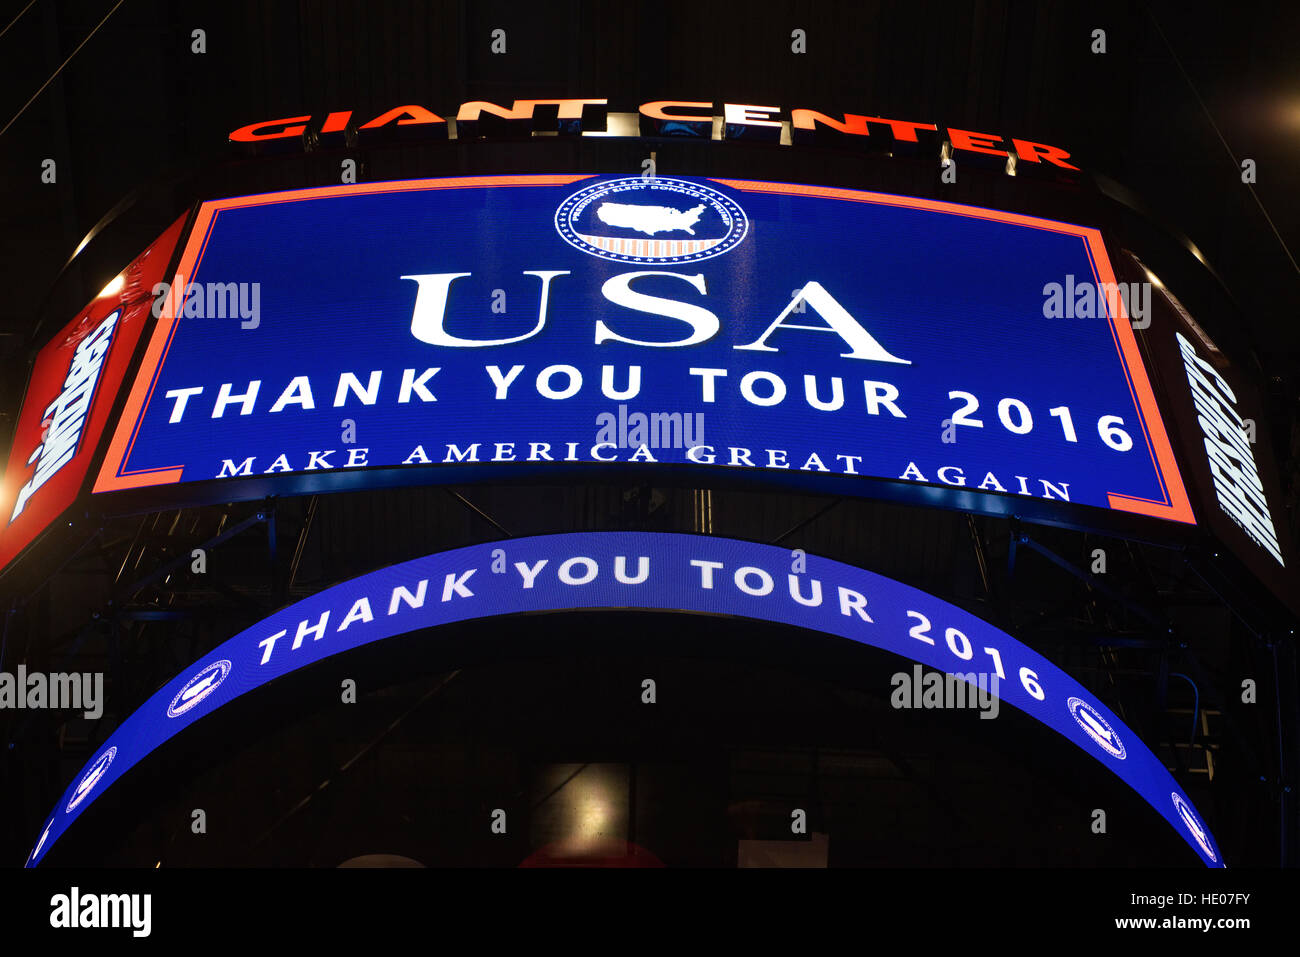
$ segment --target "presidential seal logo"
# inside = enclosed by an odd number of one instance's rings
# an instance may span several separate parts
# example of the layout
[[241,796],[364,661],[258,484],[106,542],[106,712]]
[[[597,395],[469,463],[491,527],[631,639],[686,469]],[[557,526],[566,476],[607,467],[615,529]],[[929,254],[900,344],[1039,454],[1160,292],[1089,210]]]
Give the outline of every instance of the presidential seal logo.
[[1126,750],[1121,740],[1109,724],[1096,709],[1086,702],[1076,697],[1070,697],[1067,702],[1067,707],[1073,717],[1086,734],[1104,750],[1117,759],[1124,760],[1126,756]]
[[173,698],[167,710],[167,717],[176,718],[195,707],[221,684],[229,673],[232,666],[229,660],[222,659],[207,666],[191,678]]
[[107,771],[117,753],[117,747],[110,747],[97,759],[81,780],[66,808],[67,813],[71,813],[91,792]]
[[616,262],[644,264],[690,263],[721,255],[735,248],[748,234],[749,222],[744,210],[733,200],[718,191],[693,182],[663,177],[632,177],[598,182],[587,186],[568,197],[556,211],[555,225],[562,239],[588,254]]
[[1187,827],[1195,840],[1211,861],[1217,863],[1217,856],[1210,844],[1208,832],[1188,803],[1176,792],[1171,792],[1171,796],[1174,807],[1180,818]]

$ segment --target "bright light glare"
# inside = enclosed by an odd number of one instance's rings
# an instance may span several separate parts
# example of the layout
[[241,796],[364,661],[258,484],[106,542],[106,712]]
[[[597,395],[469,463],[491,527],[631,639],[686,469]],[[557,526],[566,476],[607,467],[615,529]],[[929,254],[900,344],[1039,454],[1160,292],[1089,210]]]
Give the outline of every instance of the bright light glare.
[[116,294],[120,292],[124,286],[124,274],[118,274],[102,289],[97,298],[102,298]]

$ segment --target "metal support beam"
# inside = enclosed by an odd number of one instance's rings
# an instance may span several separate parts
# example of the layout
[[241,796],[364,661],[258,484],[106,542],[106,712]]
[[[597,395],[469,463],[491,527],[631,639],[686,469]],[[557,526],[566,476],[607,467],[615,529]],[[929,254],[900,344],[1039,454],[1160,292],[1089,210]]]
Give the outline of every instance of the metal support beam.
[[1283,700],[1287,693],[1283,685],[1277,642],[1271,642],[1270,647],[1273,669],[1276,726],[1277,734],[1278,801],[1279,809],[1279,867],[1288,867],[1291,861],[1292,819],[1295,814],[1295,789],[1293,785],[1288,740],[1283,716],[1284,712]]
[[1053,563],[1135,614],[1159,630],[1167,633],[1171,630],[1167,620],[1120,593],[1091,574],[1077,567],[1066,559],[1047,548],[1023,532],[1017,536],[1013,535],[1013,541],[1038,553]]
[[[190,555],[187,553],[155,570],[121,591],[119,595],[124,598],[130,598],[149,585],[179,569],[191,561]],[[264,520],[264,513],[258,513],[234,525],[212,538],[197,546],[206,551],[216,547],[243,531]]]
[[968,513],[966,519],[978,568],[986,598],[991,602],[995,600],[985,546],[979,532],[974,516]]
[[[1226,607],[1251,634],[1258,641],[1264,641],[1264,637],[1258,625],[1258,617],[1253,621],[1247,617],[1239,608],[1239,603],[1244,603],[1239,594],[1235,596],[1229,596],[1223,586],[1227,584],[1220,575],[1220,584],[1213,583],[1188,553],[1184,552],[1182,556],[1185,565],[1220,602]],[[1216,558],[1218,553],[1213,553]]]
[[285,584],[288,579],[279,572],[278,561],[277,512],[273,501],[269,499],[264,509],[257,517],[265,522],[267,530],[268,572],[272,607],[277,608],[284,604],[287,596]]
[[448,494],[459,502],[472,512],[492,525],[508,538],[514,537],[508,530],[480,508],[472,503],[462,494],[452,489],[446,489]]
[[771,545],[778,545],[787,538],[829,512],[842,502],[843,498],[837,498],[818,509],[811,515],[797,523],[771,541]]
[[291,592],[294,586],[318,506],[319,496],[313,495],[310,499],[306,510],[306,514],[296,542],[294,552],[290,562],[286,591]]

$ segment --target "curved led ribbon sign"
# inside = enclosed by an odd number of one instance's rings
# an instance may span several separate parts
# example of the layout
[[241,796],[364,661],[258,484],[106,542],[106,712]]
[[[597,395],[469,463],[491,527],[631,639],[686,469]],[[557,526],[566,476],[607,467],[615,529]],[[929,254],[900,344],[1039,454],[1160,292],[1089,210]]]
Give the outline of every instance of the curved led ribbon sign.
[[1081,685],[1036,652],[982,620],[927,593],[862,569],[813,555],[795,568],[789,549],[731,539],[681,534],[603,532],[559,534],[492,542],[431,555],[359,576],[284,608],[226,642],[168,683],[122,723],[68,788],[43,829],[26,864],[35,866],[84,809],[140,760],[184,728],[245,693],[287,673],[370,642],[454,622],[522,612],[600,609],[646,609],[721,614],[778,622],[852,639],[947,673],[998,675],[997,697],[1047,725],[1115,772],[1165,818],[1209,866],[1224,867],[1222,854],[1188,797],[1137,735]]

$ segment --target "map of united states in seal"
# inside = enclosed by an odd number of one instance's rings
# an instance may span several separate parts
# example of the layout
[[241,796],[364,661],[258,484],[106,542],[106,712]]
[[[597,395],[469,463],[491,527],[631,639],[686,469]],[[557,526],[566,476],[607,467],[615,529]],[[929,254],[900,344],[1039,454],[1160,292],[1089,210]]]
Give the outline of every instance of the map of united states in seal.
[[735,199],[700,182],[657,176],[601,179],[589,183],[564,199],[556,209],[555,227],[564,240],[587,254],[618,262],[686,263],[699,261],[728,252],[744,239],[749,230],[748,218]]
[[707,250],[722,242],[724,237],[703,239],[656,239],[656,234],[682,231],[693,236],[696,226],[707,207],[702,204],[683,210],[661,205],[626,204],[606,201],[597,206],[595,213],[600,222],[613,227],[633,230],[653,238],[645,240],[628,237],[614,237],[582,235],[583,240],[608,251],[626,255],[651,258],[686,255]]
[[702,203],[684,211],[657,205],[650,206],[603,202],[596,211],[597,217],[607,225],[633,229],[651,236],[661,232],[682,230],[694,236],[694,229],[706,207]]

